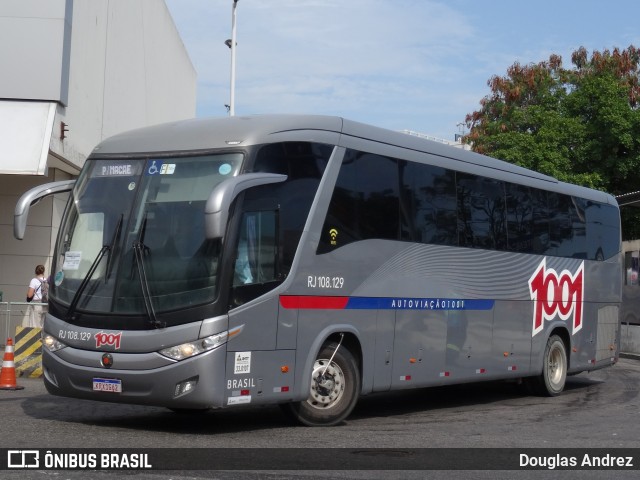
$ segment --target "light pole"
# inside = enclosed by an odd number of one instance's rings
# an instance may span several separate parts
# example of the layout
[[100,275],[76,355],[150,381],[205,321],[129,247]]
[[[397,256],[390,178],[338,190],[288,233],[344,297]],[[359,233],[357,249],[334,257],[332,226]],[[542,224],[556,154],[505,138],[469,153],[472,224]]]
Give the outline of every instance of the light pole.
[[459,128],[460,133],[455,135],[455,139],[457,141],[455,142],[460,141],[461,144],[464,136],[465,128],[466,124],[464,122],[460,122],[455,125]]
[[228,107],[230,117],[235,115],[235,74],[236,52],[236,12],[238,0],[233,0],[232,13],[232,38],[225,41],[225,44],[231,49],[231,62],[230,85],[230,101]]

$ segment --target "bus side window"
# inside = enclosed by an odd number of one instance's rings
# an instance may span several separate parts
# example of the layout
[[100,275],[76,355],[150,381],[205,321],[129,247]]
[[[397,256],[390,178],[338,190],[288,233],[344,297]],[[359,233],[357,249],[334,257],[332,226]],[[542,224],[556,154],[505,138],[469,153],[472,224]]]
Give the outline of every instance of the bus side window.
[[505,191],[504,182],[497,180],[464,173],[456,173],[456,179],[458,206],[458,223],[459,245],[467,247],[502,250],[506,248],[507,240],[505,214]]
[[269,282],[276,279],[276,260],[277,256],[276,233],[276,213],[271,211],[244,213],[241,222],[241,229],[237,249],[234,272],[234,286]]
[[410,192],[412,221],[415,231],[415,239],[423,243],[427,243],[454,246],[458,245],[455,172],[441,167],[410,162],[405,169],[402,179],[403,191]]
[[258,212],[246,212],[242,215],[240,231],[236,251],[231,298],[231,306],[235,307],[243,304],[271,290],[281,281],[278,277],[277,266],[278,262],[277,223],[278,216],[276,211],[260,211]]
[[371,239],[399,240],[403,235],[412,236],[408,222],[409,211],[402,213],[400,200],[399,163],[396,159],[370,153],[349,150],[345,154],[325,220],[317,253],[322,254],[356,241]]
[[[620,238],[619,215],[616,207],[611,205],[593,202],[588,201],[585,207],[585,216],[587,224],[587,247],[590,259],[601,261],[608,259],[616,255],[620,250]],[[637,250],[635,253],[636,271],[637,273]]]

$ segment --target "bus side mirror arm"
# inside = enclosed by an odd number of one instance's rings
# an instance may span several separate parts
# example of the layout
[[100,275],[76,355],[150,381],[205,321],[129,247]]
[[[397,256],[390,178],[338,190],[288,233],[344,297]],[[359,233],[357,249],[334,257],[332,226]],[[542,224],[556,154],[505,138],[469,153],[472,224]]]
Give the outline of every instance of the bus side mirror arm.
[[205,208],[205,234],[207,239],[221,239],[225,236],[227,224],[229,216],[229,210],[234,199],[243,191],[253,187],[275,183],[283,182],[287,179],[286,175],[266,173],[248,173],[226,179],[215,187],[209,196]]
[[72,190],[76,181],[75,179],[48,183],[37,186],[29,190],[21,196],[16,205],[14,212],[14,237],[19,240],[23,239],[25,233],[30,207],[38,202],[43,198],[47,196],[59,193],[67,192]]

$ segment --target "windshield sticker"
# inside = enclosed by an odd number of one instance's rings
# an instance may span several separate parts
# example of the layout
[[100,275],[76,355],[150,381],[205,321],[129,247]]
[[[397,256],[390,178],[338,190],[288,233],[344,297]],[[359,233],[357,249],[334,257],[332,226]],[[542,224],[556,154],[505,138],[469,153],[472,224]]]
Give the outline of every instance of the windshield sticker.
[[64,272],[61,270],[55,274],[54,281],[55,286],[60,286],[62,283],[64,279]]
[[[162,162],[159,162],[155,160],[153,160],[146,170],[146,174],[149,175],[154,175],[159,174],[161,166],[162,166]],[[160,163],[160,167],[156,164]]]
[[163,164],[160,170],[160,174],[163,175],[170,175],[174,173],[175,171],[176,165],[174,164]]
[[236,352],[235,355],[234,374],[249,374],[251,365],[251,352]]
[[64,257],[63,270],[78,270],[82,257],[82,252],[78,251],[66,251]]
[[171,175],[175,173],[176,168],[176,164],[172,163],[164,163],[159,160],[150,160],[147,164],[146,175]]
[[230,172],[231,174],[232,169],[231,165],[227,163],[221,164],[218,170],[221,175],[228,175]]
[[130,184],[129,182],[128,188],[130,191],[134,190],[136,185],[135,182],[131,182]]

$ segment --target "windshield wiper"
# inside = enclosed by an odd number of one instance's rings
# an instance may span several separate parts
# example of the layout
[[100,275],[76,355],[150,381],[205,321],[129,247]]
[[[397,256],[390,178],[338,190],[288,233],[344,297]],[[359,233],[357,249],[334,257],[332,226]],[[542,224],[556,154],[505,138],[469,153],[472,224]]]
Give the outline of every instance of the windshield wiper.
[[155,310],[151,299],[152,297],[147,276],[145,265],[145,254],[151,250],[144,244],[144,238],[146,230],[147,220],[147,216],[146,212],[143,221],[140,227],[138,238],[133,245],[134,258],[135,258],[139,275],[144,303],[151,324],[156,328],[162,328],[166,326],[166,322],[160,322],[157,318]]
[[[111,241],[109,245],[103,245],[90,267],[90,268],[76,292],[69,306],[67,313],[67,318],[70,319],[75,311],[82,294],[86,288],[94,274],[99,264],[106,254],[107,252],[111,252],[119,235],[123,221],[123,215],[122,213],[116,227]],[[106,283],[109,273],[112,255],[110,253],[107,265],[107,269],[105,275],[105,283]]]
[[110,249],[110,245],[104,245],[98,253],[91,266],[86,276],[84,277],[82,282],[76,292],[69,306],[67,313],[67,318],[70,319],[75,311],[78,303],[82,294],[86,288],[96,269],[100,262],[104,256]]
[[109,247],[110,252],[111,252],[107,261],[106,271],[105,276],[105,283],[107,283],[110,273],[113,262],[113,253],[118,237],[119,239],[121,229],[123,222],[123,218],[124,214],[121,214],[118,222],[114,231],[114,234],[110,243],[110,249]]

